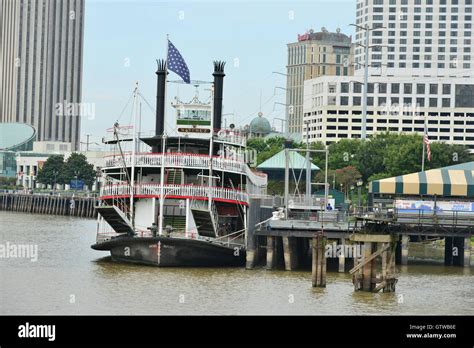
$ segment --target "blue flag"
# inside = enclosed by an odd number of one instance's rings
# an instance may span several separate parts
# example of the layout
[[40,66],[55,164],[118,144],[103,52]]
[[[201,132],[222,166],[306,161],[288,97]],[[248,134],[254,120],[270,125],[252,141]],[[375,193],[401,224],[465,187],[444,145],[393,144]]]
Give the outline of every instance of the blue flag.
[[168,58],[167,56],[168,64],[168,69],[174,72],[182,78],[184,82],[189,83],[191,82],[190,77],[190,73],[188,68],[183,58],[180,53],[172,43],[168,39]]

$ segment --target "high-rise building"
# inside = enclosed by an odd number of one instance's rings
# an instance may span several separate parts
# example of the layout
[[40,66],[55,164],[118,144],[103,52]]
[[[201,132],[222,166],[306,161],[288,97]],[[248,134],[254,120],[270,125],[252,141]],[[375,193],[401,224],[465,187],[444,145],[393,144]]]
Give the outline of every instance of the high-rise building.
[[287,87],[286,85],[287,92],[286,96],[288,128],[288,132],[301,136],[303,123],[304,85],[304,81],[315,77],[328,75],[343,76],[353,75],[353,53],[352,38],[340,32],[339,28],[335,33],[322,28],[320,32],[315,32],[311,30],[302,35],[298,35],[298,41],[293,43],[288,43]]
[[[474,150],[474,80],[471,50],[473,37],[472,24],[472,0],[357,0],[357,22],[356,43],[366,45],[366,27],[370,29],[367,102],[367,135],[370,136],[378,132],[389,131],[424,134],[425,123],[430,140],[465,145]],[[360,138],[362,133],[365,50],[358,45],[355,51],[355,72],[352,78],[340,77],[329,79],[322,77],[306,81],[305,86],[304,120],[308,122],[310,141],[334,142],[344,138]],[[303,135],[305,140],[306,130],[305,124]]]
[[80,113],[82,70],[84,10],[84,0],[0,0],[0,122],[15,122],[28,124],[35,127],[38,141],[55,141],[72,143],[72,149],[78,149],[80,140]]
[[[379,49],[373,47],[369,54],[369,75],[396,76],[473,77],[472,53],[473,27],[472,0],[357,0],[356,23],[359,27],[379,28],[383,29],[370,32],[370,46],[381,45]],[[363,74],[365,54],[363,46],[358,46],[355,50],[356,75]],[[356,27],[355,43],[365,45],[366,38],[365,30]]]

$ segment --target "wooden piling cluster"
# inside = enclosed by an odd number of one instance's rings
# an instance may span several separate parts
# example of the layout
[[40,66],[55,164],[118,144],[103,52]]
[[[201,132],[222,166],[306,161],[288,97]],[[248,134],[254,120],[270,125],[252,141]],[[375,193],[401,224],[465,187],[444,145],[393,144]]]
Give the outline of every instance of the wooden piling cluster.
[[[354,257],[355,265],[350,271],[352,275],[353,284],[356,291],[366,291],[377,292],[381,290],[384,292],[394,292],[396,283],[397,283],[395,261],[396,245],[397,239],[393,236],[389,235],[355,234],[350,239],[355,242],[363,243],[363,256],[359,259]],[[381,262],[377,263],[377,259],[381,259]],[[378,272],[378,266],[380,266],[380,272]]]
[[0,211],[12,211],[36,214],[72,216],[90,218],[96,217],[95,207],[97,204],[97,199],[92,197],[74,197],[47,195],[19,194],[0,194]]
[[326,260],[325,249],[327,240],[322,233],[317,233],[312,240],[312,287],[326,287],[326,271],[327,269],[326,264]]

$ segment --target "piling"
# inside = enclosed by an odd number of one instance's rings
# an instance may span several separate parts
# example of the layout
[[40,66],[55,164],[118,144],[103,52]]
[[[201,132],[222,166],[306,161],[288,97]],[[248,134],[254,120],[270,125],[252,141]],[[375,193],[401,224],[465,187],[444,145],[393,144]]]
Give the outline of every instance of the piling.
[[325,247],[327,240],[325,236],[320,231],[312,240],[312,287],[326,287],[326,262]]
[[338,261],[338,272],[340,273],[344,273],[345,271],[345,256],[344,252],[345,244],[345,240],[346,239],[342,238],[340,239],[340,243],[342,247],[342,251],[339,256]]
[[401,265],[407,265],[408,263],[408,256],[409,250],[408,252],[409,236],[407,235],[402,235],[401,246]]
[[[356,291],[378,292],[383,289],[384,292],[394,292],[397,281],[396,277],[395,258],[397,243],[396,238],[390,235],[382,235],[360,234],[351,236],[351,241],[356,242],[363,243],[363,256],[361,260],[358,260],[356,265],[350,271],[353,277],[353,283]],[[376,260],[377,257],[381,258],[381,277],[377,277]]]
[[297,258],[296,245],[296,241],[295,237],[282,237],[284,253],[285,270],[289,271],[294,270],[297,266]]
[[273,269],[275,266],[275,237],[271,236],[267,236],[266,255],[266,268],[269,269]]
[[447,267],[448,266],[452,265],[453,261],[453,237],[445,237],[445,242],[444,259],[444,263]]

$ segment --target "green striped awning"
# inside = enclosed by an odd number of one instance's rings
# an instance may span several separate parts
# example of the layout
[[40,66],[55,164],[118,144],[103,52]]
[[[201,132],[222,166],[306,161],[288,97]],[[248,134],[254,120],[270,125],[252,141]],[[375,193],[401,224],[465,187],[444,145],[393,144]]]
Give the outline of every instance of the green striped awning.
[[445,196],[468,197],[474,197],[474,170],[450,169],[441,168],[389,178],[373,181],[369,183],[369,192],[379,194],[416,195],[432,195]]

